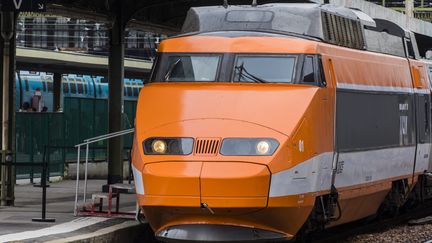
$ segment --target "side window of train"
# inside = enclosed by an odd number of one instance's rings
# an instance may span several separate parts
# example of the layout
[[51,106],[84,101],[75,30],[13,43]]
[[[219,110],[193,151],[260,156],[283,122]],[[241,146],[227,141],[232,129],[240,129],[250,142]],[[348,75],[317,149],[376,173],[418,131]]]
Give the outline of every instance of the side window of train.
[[53,82],[52,81],[50,82],[48,81],[47,83],[48,87],[48,91],[51,92],[53,91]]
[[327,87],[327,84],[325,76],[324,69],[321,56],[319,56],[318,59],[318,71],[319,69],[318,79],[319,81],[321,86],[323,87]]
[[307,84],[313,84],[316,82],[315,79],[315,72],[314,57],[312,56],[306,56],[303,63],[302,73],[302,77],[301,82]]
[[129,85],[125,88],[127,88],[127,93],[128,91],[129,96],[133,96],[132,89],[131,85]]
[[[430,132],[430,115],[429,98],[426,94],[424,97],[425,116],[425,134],[427,137]],[[429,142],[428,140],[427,142]]]
[[25,81],[25,90],[28,91],[29,91],[29,83],[28,79],[23,80]]
[[406,54],[408,58],[412,58],[413,59],[415,58],[415,54],[414,49],[412,43],[410,39],[406,38],[405,40],[406,50]]
[[65,94],[69,93],[69,85],[66,79],[63,77],[62,79],[63,93]]
[[78,92],[79,94],[83,94],[83,83],[82,82],[78,82],[77,84],[78,88]]
[[432,90],[432,67],[429,67],[429,73],[428,71],[429,76],[429,80],[431,88]]
[[70,84],[70,90],[72,94],[76,94],[76,82],[72,82],[68,83]]
[[139,91],[137,87],[134,87],[133,90],[133,95],[134,97],[138,97]]

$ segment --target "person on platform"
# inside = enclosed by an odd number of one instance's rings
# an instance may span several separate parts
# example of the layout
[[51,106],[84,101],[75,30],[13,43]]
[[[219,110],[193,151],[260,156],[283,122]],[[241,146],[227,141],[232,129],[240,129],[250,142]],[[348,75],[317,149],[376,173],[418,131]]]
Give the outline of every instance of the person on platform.
[[35,92],[31,99],[31,103],[33,111],[37,112],[41,112],[44,106],[44,105],[41,92],[39,88],[38,87],[35,91]]
[[33,111],[31,107],[30,108],[30,103],[28,102],[24,102],[21,109],[20,108],[20,112],[31,112]]

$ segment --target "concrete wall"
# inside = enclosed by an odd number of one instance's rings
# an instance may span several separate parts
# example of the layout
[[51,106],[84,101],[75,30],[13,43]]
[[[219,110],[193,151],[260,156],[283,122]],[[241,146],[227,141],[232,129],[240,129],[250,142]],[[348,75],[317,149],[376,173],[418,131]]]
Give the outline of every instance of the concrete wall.
[[[330,3],[347,7],[351,8],[355,8],[359,9],[367,14],[373,18],[387,19],[398,24],[403,27],[412,31],[416,33],[432,37],[432,23],[427,22],[414,18],[410,18],[405,15],[393,10],[362,0],[330,0]],[[314,0],[314,1],[323,3],[325,0]]]
[[[108,163],[106,162],[92,163],[88,162],[88,179],[106,179],[108,175]],[[65,174],[65,179],[76,179],[76,163],[71,163],[66,165]],[[129,167],[129,163],[128,162],[124,162],[123,167],[123,177],[124,179],[128,178]],[[80,164],[80,177],[84,179],[84,164]]]

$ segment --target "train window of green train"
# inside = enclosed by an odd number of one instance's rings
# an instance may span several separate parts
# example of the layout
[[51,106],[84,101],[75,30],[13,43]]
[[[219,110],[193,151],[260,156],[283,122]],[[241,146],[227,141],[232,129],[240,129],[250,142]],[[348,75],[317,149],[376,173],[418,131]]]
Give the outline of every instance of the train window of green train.
[[76,94],[76,83],[70,83],[70,90],[72,94]]
[[134,95],[132,93],[132,87],[130,86],[125,87],[127,88],[127,91],[129,95],[130,96]]
[[51,92],[52,92],[53,88],[53,82],[47,82],[48,87],[48,91]]
[[78,88],[78,92],[79,94],[83,94],[83,84],[81,83],[77,83]]
[[134,87],[133,90],[133,95],[134,97],[138,97],[139,92],[137,87]]
[[63,84],[63,92],[64,94],[69,93],[69,84],[65,82],[63,82],[62,86]]

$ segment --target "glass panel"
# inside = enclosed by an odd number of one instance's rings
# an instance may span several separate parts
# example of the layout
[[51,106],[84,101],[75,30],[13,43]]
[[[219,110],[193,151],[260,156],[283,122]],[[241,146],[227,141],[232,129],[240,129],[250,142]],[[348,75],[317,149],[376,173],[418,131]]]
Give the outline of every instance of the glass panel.
[[168,58],[168,65],[165,65],[165,70],[162,70],[162,74],[163,80],[168,81],[205,81],[203,82],[211,81],[215,81],[217,74],[220,58],[219,56],[172,56]]
[[287,83],[292,83],[295,69],[296,57],[290,56],[273,56],[269,57],[259,56],[241,56],[237,58],[234,76],[234,82],[251,82],[264,83],[268,82]]
[[313,57],[309,56],[307,56],[304,61],[303,69],[302,74],[302,81],[306,83],[314,83],[315,81],[314,66]]
[[78,92],[79,94],[83,94],[83,84],[81,83],[77,83],[78,88]]
[[[65,94],[69,93],[69,83],[65,83],[61,84],[63,85],[63,93]],[[64,79],[63,81],[65,81]]]
[[70,83],[70,87],[71,93],[76,94],[76,83]]

